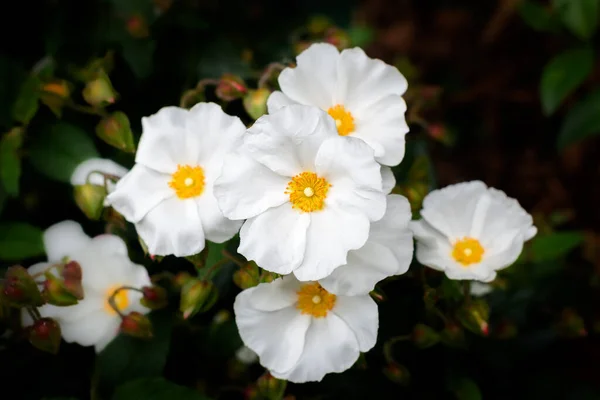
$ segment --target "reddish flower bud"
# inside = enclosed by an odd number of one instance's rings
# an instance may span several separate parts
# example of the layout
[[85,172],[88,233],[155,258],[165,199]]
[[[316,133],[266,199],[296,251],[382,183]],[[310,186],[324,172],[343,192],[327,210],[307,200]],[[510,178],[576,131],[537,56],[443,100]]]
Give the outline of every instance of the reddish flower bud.
[[102,140],[108,144],[120,150],[131,153],[135,152],[135,148],[133,135],[128,117],[123,112],[117,111],[102,119],[96,127],[96,135]]
[[422,324],[417,324],[414,328],[412,334],[412,340],[415,345],[419,348],[423,349],[431,347],[436,344],[440,341],[440,335],[434,330],[430,327],[426,325]]
[[395,363],[391,363],[382,369],[385,376],[393,382],[405,386],[410,382],[410,374],[408,370],[405,366]]
[[270,373],[266,372],[258,379],[256,386],[260,395],[264,398],[273,400],[282,398],[286,389],[287,381],[274,378]]
[[121,332],[128,335],[144,339],[149,339],[153,337],[152,326],[151,322],[148,317],[138,312],[132,312],[127,315],[123,317],[121,322],[120,329]]
[[145,18],[140,15],[135,14],[128,18],[126,24],[127,31],[135,38],[145,38],[149,36],[149,30],[148,25]]
[[103,71],[101,70],[97,72],[95,79],[88,82],[83,90],[82,95],[87,103],[95,107],[103,107],[115,103],[118,96],[117,92],[114,89],[108,75]]
[[25,268],[21,266],[12,266],[7,269],[4,280],[1,284],[1,296],[6,303],[14,307],[23,307],[28,305],[33,306],[41,306],[43,303],[43,299],[36,283]]
[[232,101],[243,97],[248,90],[244,81],[239,77],[235,75],[231,74],[224,74],[221,78],[216,88],[215,92],[218,98],[225,101]]
[[29,342],[35,347],[41,350],[54,354],[58,353],[61,339],[61,330],[59,324],[51,318],[43,318],[34,322],[33,326],[29,327]]
[[141,300],[141,304],[150,309],[154,310],[164,308],[167,304],[167,293],[165,289],[159,286],[154,286],[150,287],[142,287],[143,298]]
[[[59,267],[59,271],[61,271],[61,278],[55,276],[50,271],[46,271],[44,275],[46,279],[43,284],[42,296],[47,303],[58,306],[68,306],[77,304],[79,300],[83,299],[83,289],[81,285],[81,280],[73,279],[62,279],[62,269],[65,267]],[[76,267],[70,266],[71,269]]]
[[458,318],[464,327],[474,333],[479,335],[486,336],[489,334],[489,326],[488,322],[489,314],[489,305],[483,300],[476,300],[458,310],[457,315]]

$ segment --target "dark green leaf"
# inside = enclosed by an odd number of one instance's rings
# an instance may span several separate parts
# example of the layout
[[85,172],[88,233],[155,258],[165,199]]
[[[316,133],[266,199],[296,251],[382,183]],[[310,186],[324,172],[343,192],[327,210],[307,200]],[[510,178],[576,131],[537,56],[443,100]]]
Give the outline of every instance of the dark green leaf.
[[41,82],[37,76],[32,75],[22,85],[17,98],[13,106],[13,117],[15,120],[24,124],[28,124],[31,119],[35,116],[39,106],[38,102],[40,93],[39,90]]
[[122,46],[123,56],[138,79],[143,79],[148,77],[152,72],[154,51],[155,49],[155,44],[153,41],[145,39],[138,39],[127,37],[122,42]]
[[6,133],[0,140],[0,179],[7,194],[16,197],[19,193],[19,181],[21,174],[21,159],[19,154],[23,141],[23,136],[24,132],[22,128],[13,128],[10,132]]
[[575,35],[581,39],[586,40],[590,39],[596,31],[600,9],[600,0],[553,0],[553,5],[560,15],[563,22],[568,29]]
[[592,70],[594,59],[594,54],[591,48],[578,49],[570,50],[560,54],[550,61],[545,67],[542,73],[540,92],[543,110],[546,115],[552,114],[560,105],[567,96],[580,86]]
[[572,250],[580,245],[585,239],[584,235],[580,232],[573,231],[569,232],[564,231],[542,236],[538,236],[533,239],[531,244],[532,258],[534,262],[551,261],[567,255]]
[[574,143],[594,135],[600,134],[600,90],[597,90],[580,101],[571,108],[563,121],[562,126],[557,141],[557,148],[561,150]]
[[173,383],[161,377],[149,378],[139,379],[125,384],[118,387],[113,396],[112,400],[193,400],[209,400],[209,398],[198,392],[190,388]]
[[208,249],[208,255],[206,261],[206,267],[210,267],[220,261],[224,258],[222,251],[227,247],[227,242],[221,243],[216,243],[208,241],[206,242]]
[[556,31],[559,26],[560,28],[560,23],[548,9],[536,1],[532,1],[526,0],[521,3],[518,10],[521,17],[525,23],[533,29],[541,32]]
[[66,183],[70,182],[71,175],[77,166],[82,162],[90,158],[99,157],[91,136],[92,132],[88,133],[80,128],[66,123],[61,122],[53,126],[49,132],[43,132],[33,143],[29,151],[29,159],[33,166],[41,173],[53,179]]
[[43,239],[43,230],[26,223],[15,222],[0,224],[0,259],[8,261],[17,261],[28,258],[42,255],[45,253]]

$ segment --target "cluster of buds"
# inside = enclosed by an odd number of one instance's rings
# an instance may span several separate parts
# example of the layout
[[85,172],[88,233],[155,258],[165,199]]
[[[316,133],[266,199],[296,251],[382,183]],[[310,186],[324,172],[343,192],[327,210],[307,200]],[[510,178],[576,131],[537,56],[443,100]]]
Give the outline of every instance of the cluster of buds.
[[[58,306],[68,306],[77,304],[79,300],[83,300],[84,294],[82,283],[82,271],[80,265],[74,261],[66,262],[68,263],[56,265],[44,272],[45,280],[43,284],[42,297],[47,303]],[[53,274],[51,270],[55,270],[57,274]]]

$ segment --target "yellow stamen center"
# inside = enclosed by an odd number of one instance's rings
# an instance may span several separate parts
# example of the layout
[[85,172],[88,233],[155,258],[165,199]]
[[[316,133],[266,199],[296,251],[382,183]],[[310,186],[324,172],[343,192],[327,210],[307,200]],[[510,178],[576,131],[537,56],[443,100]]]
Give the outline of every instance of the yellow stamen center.
[[178,165],[176,172],[172,174],[172,178],[168,185],[175,190],[177,196],[181,199],[185,199],[200,196],[203,192],[205,183],[205,179],[203,170],[200,166]]
[[345,136],[351,134],[355,129],[354,118],[350,112],[346,110],[344,106],[339,104],[329,108],[327,112],[335,121],[339,136]]
[[329,293],[318,283],[308,283],[303,285],[297,293],[298,297],[297,307],[301,312],[303,314],[308,314],[314,317],[319,318],[325,317],[334,306],[336,301],[336,295]]
[[470,265],[475,263],[479,263],[482,259],[483,255],[485,251],[480,242],[476,239],[468,237],[464,237],[454,243],[454,246],[452,252],[452,257],[459,263],[466,267]]
[[[129,303],[128,290],[122,288],[114,297],[114,303],[118,310],[122,311],[128,307]],[[104,310],[109,314],[113,315],[117,314],[109,302],[110,299],[116,290],[124,285],[114,285],[109,288],[105,293],[105,297]]]
[[288,194],[293,208],[298,209],[304,212],[310,212],[322,210],[325,205],[325,201],[330,185],[324,178],[318,177],[315,173],[309,172],[302,172],[291,179],[284,194]]

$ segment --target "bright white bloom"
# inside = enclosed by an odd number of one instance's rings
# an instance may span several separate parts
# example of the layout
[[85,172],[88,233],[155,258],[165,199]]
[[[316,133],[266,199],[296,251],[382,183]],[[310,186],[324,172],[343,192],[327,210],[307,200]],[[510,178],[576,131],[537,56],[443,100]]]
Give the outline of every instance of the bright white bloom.
[[[119,177],[123,177],[128,171],[128,169],[109,159],[97,158],[92,158],[82,162],[76,167],[71,176],[70,181],[71,185],[83,185],[87,183],[95,185],[104,186],[105,182],[103,174],[113,175]],[[111,180],[107,180],[107,186],[109,193],[114,190],[115,185]]]
[[206,239],[220,244],[234,237],[242,222],[227,220],[220,211],[213,193],[213,183],[221,171],[224,155],[239,146],[245,127],[239,118],[225,114],[219,106],[213,103],[199,103],[189,110],[177,107],[165,107],[152,116],[142,118],[143,131],[136,156],[136,164],[128,174],[119,181],[115,191],[108,196],[108,202],[130,222],[134,223],[138,233],[152,255],[163,255],[188,256],[202,252]]
[[406,104],[402,97],[408,86],[405,77],[394,67],[386,64],[381,60],[369,58],[360,48],[346,49],[340,53],[333,45],[322,43],[312,45],[297,57],[297,67],[283,70],[278,79],[281,90],[272,93],[267,102],[269,114],[287,105],[296,103],[316,106],[328,112],[335,122],[340,135],[350,135],[366,141],[374,150],[377,161],[384,165],[393,166],[401,163],[405,152],[405,135],[409,130],[405,118]]
[[332,293],[350,296],[368,293],[373,290],[376,283],[390,276],[403,274],[408,270],[413,256],[413,237],[408,225],[412,217],[410,205],[407,199],[399,195],[388,195],[386,213],[382,219],[371,224],[369,237],[364,246],[357,250],[352,250],[348,253],[347,264],[338,268],[319,282],[325,289]]
[[361,352],[369,351],[376,343],[378,327],[378,312],[377,305],[369,295],[353,296],[337,296],[328,292],[315,282],[299,282],[292,274],[269,283],[262,283],[255,287],[242,291],[237,297],[234,304],[236,320],[240,335],[245,345],[257,353],[261,364],[275,377],[297,383],[312,381],[320,381],[326,374],[345,371],[355,363]]
[[[127,286],[138,288],[152,284],[145,268],[130,261],[126,245],[122,239],[115,235],[105,234],[91,238],[86,235],[78,223],[68,220],[53,225],[46,230],[43,238],[48,261],[32,265],[28,270],[31,275],[47,270],[52,264],[60,263],[64,257],[79,263],[82,271],[82,284],[84,292],[84,299],[79,301],[77,305],[61,307],[46,304],[38,309],[43,317],[54,318],[60,325],[63,338],[68,342],[74,342],[84,346],[94,346],[97,353],[101,351],[118,335],[121,318],[108,301],[118,287]],[[126,314],[135,311],[146,314],[150,310],[140,304],[141,293],[130,290],[121,290],[115,296],[115,304],[121,313]],[[24,325],[30,325],[32,321],[27,313],[22,313]]]
[[481,181],[473,181],[448,186],[440,190],[433,191],[425,197],[421,212],[422,220],[410,222],[417,244],[416,257],[420,263],[437,270],[444,271],[450,279],[489,282],[496,278],[496,271],[508,267],[516,261],[522,250],[524,242],[532,238],[538,232],[531,217],[519,204],[516,200],[507,197],[504,192],[488,187]]
[[370,223],[382,219],[386,206],[386,197],[382,190],[382,177],[379,164],[374,160],[372,148],[359,139],[337,135],[334,123],[325,112],[315,107],[292,105],[272,114],[263,116],[247,131],[242,148],[226,157],[222,174],[215,183],[215,195],[225,216],[232,219],[247,219],[240,231],[240,244],[238,252],[267,270],[281,274],[293,273],[302,281],[316,280],[326,277],[336,268],[347,263],[348,251],[362,247],[368,238]]

